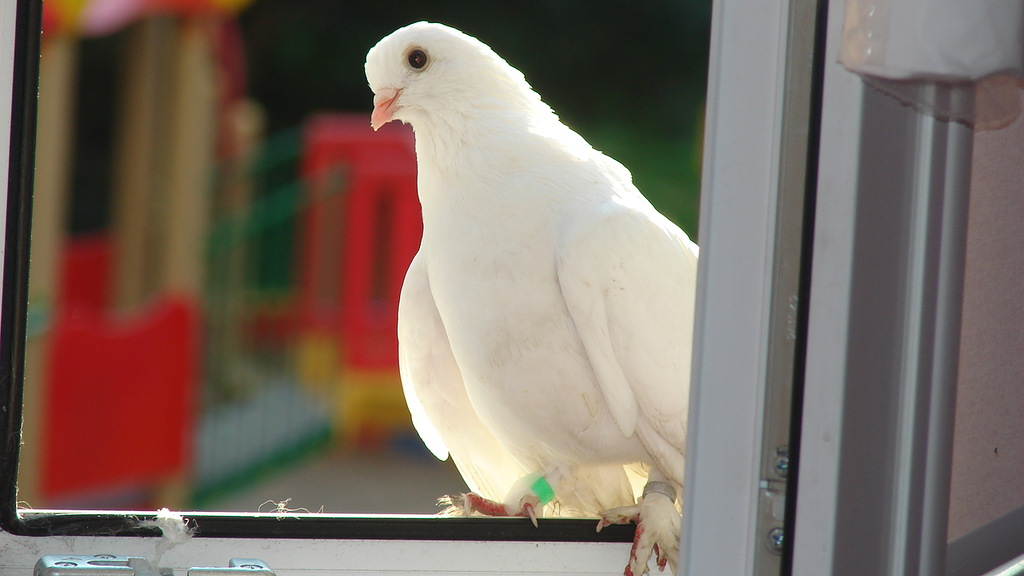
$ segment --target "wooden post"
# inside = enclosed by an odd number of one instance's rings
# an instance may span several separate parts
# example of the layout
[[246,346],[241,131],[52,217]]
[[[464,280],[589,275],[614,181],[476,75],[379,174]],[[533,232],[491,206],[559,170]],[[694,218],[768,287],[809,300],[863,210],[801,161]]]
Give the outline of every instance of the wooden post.
[[77,39],[69,35],[48,35],[42,45],[39,92],[36,150],[36,168],[32,219],[31,266],[29,293],[29,330],[26,353],[23,435],[25,445],[19,464],[19,499],[35,506],[45,506],[38,491],[40,471],[44,412],[42,408],[49,340],[49,327],[52,321],[58,294],[60,257],[66,234],[66,214],[71,182],[78,48]]
[[173,82],[169,91],[172,97],[169,110],[170,122],[167,133],[167,187],[162,191],[160,229],[158,286],[161,291],[170,290],[199,298],[203,291],[207,233],[211,206],[210,202],[215,151],[217,91],[215,66],[212,57],[210,22],[204,18],[198,17],[182,21],[177,34],[173,70]]
[[164,194],[162,162],[167,148],[169,121],[168,109],[170,98],[167,78],[174,47],[174,21],[167,17],[150,17],[135,23],[128,32],[125,51],[125,68],[123,77],[117,147],[115,159],[112,221],[115,251],[114,305],[119,311],[129,310],[145,302],[155,289],[154,263],[157,223],[167,218],[157,213],[155,200]]
[[[167,124],[163,136],[166,140],[164,162],[165,186],[159,189],[159,216],[156,229],[155,288],[158,293],[173,292],[186,295],[198,305],[203,299],[207,250],[208,225],[212,209],[212,188],[216,149],[217,121],[217,100],[216,67],[212,55],[210,21],[201,16],[180,21],[173,39],[173,57],[170,80],[163,88],[170,97],[166,110]],[[165,479],[159,487],[156,498],[161,506],[180,507],[186,500],[188,484],[187,475]]]

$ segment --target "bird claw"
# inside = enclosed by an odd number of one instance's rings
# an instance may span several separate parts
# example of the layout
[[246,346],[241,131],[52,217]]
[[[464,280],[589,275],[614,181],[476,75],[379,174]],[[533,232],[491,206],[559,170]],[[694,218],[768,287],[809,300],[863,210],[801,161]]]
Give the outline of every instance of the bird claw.
[[476,512],[488,516],[509,516],[503,504],[482,497],[477,494],[471,492],[454,495],[445,495],[438,499],[438,506],[444,507],[440,514],[450,516],[471,516]]
[[437,499],[437,506],[442,509],[438,514],[441,516],[469,516],[471,512],[467,509],[466,504],[465,494],[457,495],[445,495]]
[[599,533],[605,526],[633,523],[638,522],[640,511],[640,505],[633,505],[614,508],[605,511],[601,513],[596,529]]
[[528,517],[534,526],[538,528],[537,509],[539,503],[525,497],[520,505],[522,509],[517,513],[511,514],[503,503],[482,497],[477,494],[471,492],[454,495],[445,495],[438,499],[438,506],[443,508],[440,514],[446,516],[461,516],[468,517],[476,513],[487,516],[497,517],[502,516]]
[[539,526],[533,503],[527,502],[523,504],[523,511],[519,514],[528,516],[535,528]]
[[609,525],[633,522],[637,525],[628,563],[624,571],[624,576],[641,576],[649,572],[648,563],[653,555],[659,571],[664,572],[666,568],[670,568],[672,573],[676,573],[676,556],[678,552],[678,535],[679,517],[673,502],[662,495],[645,497],[636,505],[611,509],[602,513],[597,527],[598,531]]
[[668,557],[662,554],[659,544],[654,544],[653,549],[655,555],[657,559],[656,562],[660,572],[664,572],[668,562]]

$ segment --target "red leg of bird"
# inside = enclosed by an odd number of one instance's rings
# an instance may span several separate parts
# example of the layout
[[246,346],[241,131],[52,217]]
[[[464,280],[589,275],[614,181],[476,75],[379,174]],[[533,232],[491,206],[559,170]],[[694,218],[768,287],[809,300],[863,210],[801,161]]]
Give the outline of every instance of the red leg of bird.
[[627,564],[624,570],[624,576],[635,576],[631,567],[637,555],[637,549],[643,529],[643,525],[638,523],[633,543],[630,552],[630,560]]
[[659,568],[659,571],[664,572],[668,562],[668,556],[662,556],[658,543],[653,546],[655,556],[657,557],[657,564]]
[[471,492],[456,496],[448,496],[442,499],[441,502],[462,510],[465,515],[469,516],[476,512],[487,516],[502,517],[512,516],[529,518],[533,524],[537,526],[536,506],[531,502],[522,502],[522,508],[517,514],[510,514],[503,503],[488,499]]
[[504,504],[496,501],[484,498],[474,493],[462,494],[467,515],[477,512],[487,516],[507,516],[509,515],[505,508]]
[[[641,541],[647,530],[639,511],[639,506],[627,506],[603,512],[597,526],[599,532],[603,527],[615,524],[622,524],[635,523],[636,527],[633,544],[630,553],[630,559],[624,571],[624,576],[635,576],[633,565],[639,565],[646,566],[646,559],[638,558],[641,545]],[[659,570],[664,572],[669,563],[669,556],[662,553],[662,547],[657,543],[653,543],[653,550]],[[644,555],[649,556],[651,551],[647,551]],[[648,573],[645,568],[642,573]]]

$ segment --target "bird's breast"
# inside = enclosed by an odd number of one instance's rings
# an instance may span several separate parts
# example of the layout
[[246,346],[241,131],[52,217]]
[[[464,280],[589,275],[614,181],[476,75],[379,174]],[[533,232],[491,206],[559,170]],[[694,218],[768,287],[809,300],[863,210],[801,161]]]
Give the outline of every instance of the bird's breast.
[[556,269],[556,239],[540,217],[529,223],[519,223],[520,229],[497,222],[477,222],[457,228],[448,225],[431,234],[430,222],[425,222],[424,250],[431,290],[474,408],[500,439],[515,452],[584,462],[598,457],[627,460],[636,442],[619,437],[573,322],[563,300]]

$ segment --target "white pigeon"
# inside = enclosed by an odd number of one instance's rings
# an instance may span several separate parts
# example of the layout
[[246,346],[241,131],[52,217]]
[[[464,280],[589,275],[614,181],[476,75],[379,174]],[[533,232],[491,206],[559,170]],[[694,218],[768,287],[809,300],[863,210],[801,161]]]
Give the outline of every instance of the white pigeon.
[[[600,517],[599,525],[636,521],[636,539],[625,574],[645,573],[653,550],[659,567],[676,566],[680,520],[677,500],[681,495],[698,247],[637,191],[626,168],[598,151],[560,121],[516,69],[475,38],[440,24],[419,22],[393,32],[369,51],[364,71],[374,95],[373,128],[398,119],[415,130],[419,195],[424,225],[421,246],[406,275],[399,307],[400,371],[414,425],[430,450],[443,461],[450,455],[473,492],[455,499],[466,513],[536,517],[540,513]],[[639,493],[629,480],[639,472],[649,481]]]

